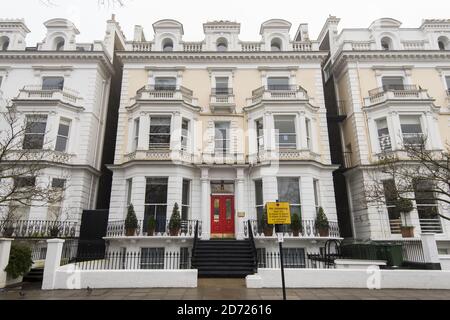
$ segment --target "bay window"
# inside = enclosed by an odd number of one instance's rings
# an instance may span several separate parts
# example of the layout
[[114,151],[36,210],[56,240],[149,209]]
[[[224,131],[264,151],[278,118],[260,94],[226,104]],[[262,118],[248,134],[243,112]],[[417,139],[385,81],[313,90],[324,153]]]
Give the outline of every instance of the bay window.
[[257,148],[258,152],[264,150],[264,130],[263,119],[259,119],[255,121],[256,130],[257,140]]
[[188,150],[189,142],[189,120],[185,119],[183,119],[182,122],[181,142],[181,147],[183,151],[187,151]]
[[380,119],[376,120],[376,124],[377,128],[379,145],[381,151],[385,151],[392,150],[392,145],[388,127],[387,120],[386,118],[382,118],[384,119]]
[[136,151],[138,148],[139,144],[139,140],[140,124],[140,119],[138,118],[134,120],[134,125],[133,142],[133,151]]
[[161,117],[157,116],[155,117],[151,117],[150,122],[150,126],[149,149],[170,149],[171,131],[171,117]]
[[297,215],[301,218],[301,209],[300,186],[300,179],[296,177],[280,177],[277,179],[278,187],[278,200],[281,202],[289,202],[290,204],[291,215]]
[[283,149],[296,149],[297,147],[296,125],[295,124],[296,117],[289,115],[280,115],[278,116],[274,116],[274,125],[276,133],[276,139],[278,148]]
[[424,143],[423,137],[424,139],[420,118],[420,116],[412,115],[405,116],[400,116],[400,121],[403,140],[404,145],[420,145]]
[[26,115],[26,125],[24,134],[23,149],[30,150],[38,150],[43,149],[44,145],[44,141],[47,123],[47,115]]
[[55,151],[64,152],[66,152],[68,143],[69,133],[71,121],[69,120],[61,119],[59,125],[57,137],[56,142]]
[[168,178],[147,178],[146,183],[145,202],[144,231],[147,231],[148,219],[151,217],[155,218],[156,224],[155,232],[160,233],[164,233],[166,230],[167,197],[168,189]]
[[259,233],[263,232],[263,215],[265,204],[264,206],[263,193],[263,181],[261,180],[256,180],[254,181],[255,187],[255,201],[256,213],[258,225],[258,231]]
[[308,150],[312,150],[312,135],[311,120],[307,118],[305,120],[306,130],[307,146]]

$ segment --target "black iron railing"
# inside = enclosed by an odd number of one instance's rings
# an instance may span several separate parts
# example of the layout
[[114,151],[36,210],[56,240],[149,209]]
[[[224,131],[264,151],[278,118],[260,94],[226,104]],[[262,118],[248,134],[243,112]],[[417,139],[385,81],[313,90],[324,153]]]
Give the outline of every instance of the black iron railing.
[[[175,234],[169,229],[170,220],[161,220],[157,219],[156,223],[156,227],[154,231],[153,236],[179,236],[194,237],[195,233],[195,228],[197,221],[199,224],[199,231],[201,236],[201,222],[196,220],[182,220],[180,229]],[[127,235],[130,236],[149,236],[148,227],[145,220],[138,220],[138,228],[134,231],[132,235],[128,234],[125,225],[125,220],[118,221],[110,221],[108,224],[106,237],[122,237]]]
[[[288,269],[326,269],[335,268],[334,260],[330,261],[325,258],[324,256],[319,253],[308,253],[304,251],[298,252],[287,252],[283,253],[283,259],[284,267]],[[280,252],[269,252],[258,255],[258,267],[261,268],[276,269],[281,268],[280,257]]]
[[252,224],[250,220],[248,220],[247,223],[248,229],[249,239],[251,243],[253,252],[254,260],[254,269],[255,273],[257,272],[258,264],[258,256],[254,238]]
[[78,236],[79,232],[79,223],[74,221],[59,221],[37,220],[20,220],[16,221],[0,220],[0,232],[1,236],[9,238],[74,238]]
[[[315,220],[302,220],[301,227],[298,231],[298,235],[294,235],[294,231],[290,225],[286,225],[281,228],[282,232],[289,236],[296,237],[318,237],[329,238],[327,237],[336,238],[340,237],[338,222],[336,221],[329,221],[328,235],[321,235],[319,231],[315,225]],[[257,220],[248,220],[251,224],[254,237],[263,237],[265,236],[262,222]],[[246,238],[249,236],[247,228],[244,228]]]
[[99,259],[99,255],[88,255],[78,254],[76,260],[73,264],[75,269],[82,270],[185,270],[191,268],[189,255],[182,252],[163,252],[155,251],[153,252],[106,252]]

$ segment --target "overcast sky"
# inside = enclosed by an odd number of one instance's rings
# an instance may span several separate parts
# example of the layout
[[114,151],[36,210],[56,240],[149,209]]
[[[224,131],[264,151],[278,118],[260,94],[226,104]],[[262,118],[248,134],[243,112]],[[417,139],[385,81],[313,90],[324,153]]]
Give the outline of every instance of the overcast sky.
[[27,38],[27,46],[33,46],[45,37],[44,21],[57,17],[68,18],[74,22],[80,31],[79,42],[89,42],[103,39],[106,21],[114,12],[128,40],[132,39],[134,25],[139,24],[143,26],[147,39],[153,39],[152,23],[160,19],[169,18],[183,22],[185,34],[184,41],[198,41],[203,39],[202,23],[213,20],[228,20],[241,22],[241,40],[260,40],[259,29],[262,22],[274,18],[286,19],[293,24],[291,34],[294,35],[300,23],[309,23],[311,39],[316,39],[327,17],[331,14],[342,18],[340,28],[351,27],[368,27],[372,21],[381,17],[390,17],[403,21],[403,27],[418,27],[423,18],[450,18],[450,0],[377,0],[373,1],[357,0],[311,0],[307,1],[295,0],[135,0],[123,0],[126,6],[110,5],[99,6],[97,0],[49,0],[55,4],[48,7],[42,4],[43,0],[0,0],[0,18],[24,18],[31,31]]

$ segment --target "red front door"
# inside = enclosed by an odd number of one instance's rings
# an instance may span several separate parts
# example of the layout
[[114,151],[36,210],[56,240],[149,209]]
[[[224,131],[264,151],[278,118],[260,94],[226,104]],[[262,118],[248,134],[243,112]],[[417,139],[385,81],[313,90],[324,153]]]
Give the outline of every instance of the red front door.
[[235,214],[234,201],[234,195],[218,195],[211,197],[211,233],[212,237],[234,237],[234,219]]

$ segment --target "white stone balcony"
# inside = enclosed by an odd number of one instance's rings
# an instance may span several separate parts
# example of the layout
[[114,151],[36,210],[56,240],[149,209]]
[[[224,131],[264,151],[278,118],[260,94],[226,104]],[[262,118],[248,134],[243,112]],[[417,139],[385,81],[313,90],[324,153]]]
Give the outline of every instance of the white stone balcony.
[[227,112],[232,113],[235,109],[236,106],[235,101],[235,97],[231,88],[219,89],[213,88],[212,93],[210,97],[210,108],[212,112]]
[[78,107],[82,107],[82,99],[77,91],[65,87],[62,89],[54,88],[56,89],[46,89],[41,86],[37,85],[28,85],[19,90],[19,95],[13,100],[26,100],[41,101],[58,100],[65,103]]
[[389,101],[409,101],[413,100],[417,101],[424,100],[431,100],[430,96],[429,96],[427,91],[415,85],[391,85],[389,86],[385,86],[369,91],[369,97],[365,98],[365,107],[370,107]]
[[300,86],[294,85],[272,85],[264,88],[264,86],[257,89],[252,92],[252,98],[247,100],[247,106],[251,106],[264,101],[297,101],[295,100],[310,101],[306,90]]
[[261,150],[256,154],[249,156],[249,163],[253,164],[257,163],[275,161],[314,161],[321,162],[321,155],[308,150],[281,149],[274,151],[265,150]]
[[196,163],[200,163],[200,157],[188,152],[180,150],[160,149],[153,149],[149,150],[141,150],[135,151],[124,156],[124,162],[137,161],[172,161],[177,162]]
[[140,101],[181,101],[194,106],[198,106],[198,100],[193,97],[193,91],[182,86],[155,86],[147,85],[138,90],[136,96],[133,100]]
[[246,162],[246,158],[244,154],[245,153],[223,153],[217,152],[215,153],[203,153],[202,156],[201,162],[202,164],[211,165],[215,165],[213,164],[220,165],[244,165]]

